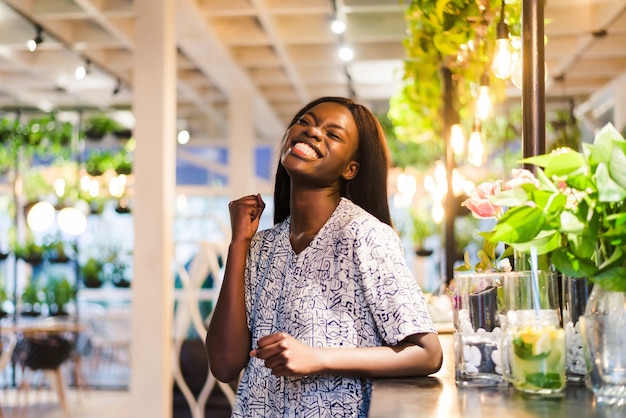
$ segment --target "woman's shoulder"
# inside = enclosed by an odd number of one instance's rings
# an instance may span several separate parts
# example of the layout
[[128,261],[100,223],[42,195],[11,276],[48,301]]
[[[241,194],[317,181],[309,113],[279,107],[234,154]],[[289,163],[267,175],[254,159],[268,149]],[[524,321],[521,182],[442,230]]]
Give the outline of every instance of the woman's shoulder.
[[289,225],[290,219],[289,217],[281,222],[276,224],[271,227],[257,231],[253,237],[252,242],[261,242],[269,240],[272,241],[277,237],[289,230]]
[[384,223],[358,205],[346,198],[342,198],[342,201],[338,209],[341,211],[340,216],[344,221],[344,228],[347,228],[356,232],[360,235],[366,233],[368,234],[374,232],[384,234],[396,234],[392,227]]

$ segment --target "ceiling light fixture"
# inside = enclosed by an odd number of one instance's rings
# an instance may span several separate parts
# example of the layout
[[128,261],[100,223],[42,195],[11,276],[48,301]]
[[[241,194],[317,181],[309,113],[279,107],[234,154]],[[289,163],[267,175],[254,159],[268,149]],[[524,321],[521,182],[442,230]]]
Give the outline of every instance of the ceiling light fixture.
[[349,47],[345,46],[341,46],[338,51],[339,57],[342,61],[347,62],[351,61],[354,57],[354,53],[352,49]]
[[346,28],[346,23],[342,20],[336,17],[332,20],[331,25],[331,31],[336,34],[341,34],[345,32]]
[[27,47],[30,52],[32,52],[36,51],[38,47],[43,41],[43,31],[41,27],[42,26],[37,25],[35,26],[36,32],[36,34],[34,38],[28,40],[27,43]]
[[336,1],[332,0],[332,14],[333,18],[330,27],[332,32],[336,34],[341,34],[345,32],[346,28],[346,24],[344,19],[340,17],[338,13]]
[[112,92],[113,95],[116,95],[120,93],[122,85],[121,84],[121,79],[119,78],[117,78],[115,87],[114,88]]
[[86,60],[84,64],[85,65],[79,65],[75,70],[75,77],[77,80],[81,80],[85,78],[87,74],[89,74],[90,70],[91,62],[90,60]]

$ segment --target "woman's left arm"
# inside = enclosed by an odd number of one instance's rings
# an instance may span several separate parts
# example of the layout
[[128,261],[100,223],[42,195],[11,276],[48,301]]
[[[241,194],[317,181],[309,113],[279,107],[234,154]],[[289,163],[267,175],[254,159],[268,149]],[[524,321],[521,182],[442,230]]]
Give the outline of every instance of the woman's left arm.
[[443,357],[438,335],[433,333],[414,334],[407,337],[395,346],[385,346],[361,348],[311,348],[285,333],[279,333],[262,337],[258,342],[258,348],[252,351],[251,355],[265,361],[266,367],[271,368],[273,373],[278,376],[302,376],[318,374],[327,374],[360,377],[384,377],[425,376],[436,372],[441,368]]

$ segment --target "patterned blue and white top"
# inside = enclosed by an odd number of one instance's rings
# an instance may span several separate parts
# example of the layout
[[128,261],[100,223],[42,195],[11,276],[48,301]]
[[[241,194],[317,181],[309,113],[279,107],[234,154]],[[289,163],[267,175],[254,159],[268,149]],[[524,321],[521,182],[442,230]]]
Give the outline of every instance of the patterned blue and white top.
[[[419,286],[407,267],[400,241],[393,229],[347,199],[343,199],[308,247],[296,255],[289,241],[290,218],[272,228],[258,232],[252,240],[246,266],[246,302],[249,328],[252,332],[252,347],[261,336],[283,331],[312,347],[348,348],[395,345],[409,335],[435,331]],[[322,375],[299,378],[274,376],[261,360],[252,357],[246,367],[239,386],[232,417],[366,417],[369,409],[372,379]]]

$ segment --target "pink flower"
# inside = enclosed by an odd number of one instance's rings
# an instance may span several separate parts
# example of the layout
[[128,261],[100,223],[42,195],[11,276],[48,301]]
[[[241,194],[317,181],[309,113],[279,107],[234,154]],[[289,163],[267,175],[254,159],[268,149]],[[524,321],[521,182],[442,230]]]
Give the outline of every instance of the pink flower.
[[493,218],[497,218],[501,213],[501,207],[492,203],[489,198],[500,192],[500,181],[488,181],[478,185],[472,192],[469,198],[468,198],[461,204],[469,209],[470,209],[475,217],[484,219]]
[[538,180],[532,172],[526,169],[513,169],[512,172],[513,178],[507,182],[503,184],[502,189],[505,190],[510,190],[519,187],[523,184],[530,183],[535,185],[538,189],[540,185]]

